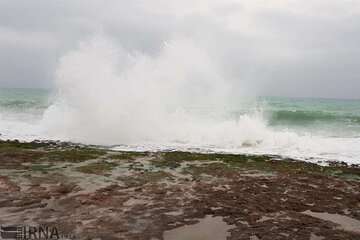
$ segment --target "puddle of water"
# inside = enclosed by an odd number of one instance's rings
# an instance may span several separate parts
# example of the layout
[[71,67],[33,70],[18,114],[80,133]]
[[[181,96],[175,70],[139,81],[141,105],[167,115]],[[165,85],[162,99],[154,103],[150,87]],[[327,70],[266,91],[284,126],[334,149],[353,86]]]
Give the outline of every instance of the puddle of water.
[[130,198],[130,199],[126,201],[123,205],[128,207],[136,205],[145,205],[150,203],[151,202],[143,199]]
[[263,177],[273,177],[277,175],[273,173],[261,172],[256,171],[252,172],[248,171],[249,172],[242,173],[241,176],[248,177],[256,177],[254,178]]
[[179,216],[183,214],[183,210],[177,210],[179,211],[174,211],[166,213],[166,215],[175,216]]
[[302,212],[302,213],[313,217],[332,222],[339,225],[339,229],[352,232],[359,233],[360,233],[360,221],[349,217],[337,214],[321,213],[313,212],[309,210]]
[[231,233],[227,232],[235,226],[229,225],[223,221],[223,218],[221,217],[206,216],[203,220],[202,218],[199,223],[192,225],[184,226],[179,228],[164,232],[164,240],[225,240]]
[[260,240],[257,236],[253,235],[252,237],[251,235],[249,239],[252,240]]
[[259,222],[261,222],[259,223],[263,222],[274,219],[275,218],[264,216],[262,217],[258,220],[256,221]]
[[258,220],[256,221],[260,223],[262,222],[265,222],[266,221],[275,219],[283,215],[283,213],[282,212],[278,212],[276,213],[270,214],[267,216],[263,216]]
[[325,238],[325,237],[314,235],[316,234],[311,233],[310,240],[324,240]]

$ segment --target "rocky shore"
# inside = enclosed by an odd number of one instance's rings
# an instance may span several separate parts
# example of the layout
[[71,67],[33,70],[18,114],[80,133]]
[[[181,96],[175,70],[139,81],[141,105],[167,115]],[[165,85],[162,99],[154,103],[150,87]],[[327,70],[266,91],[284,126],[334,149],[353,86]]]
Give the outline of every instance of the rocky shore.
[[280,159],[275,156],[258,156],[219,154],[202,154],[182,152],[119,152],[87,146],[82,146],[65,143],[43,142],[22,143],[15,141],[0,141],[0,225],[5,226],[14,225],[57,226],[61,232],[74,235],[78,239],[104,239],[192,240],[207,239],[211,240],[268,239],[307,239],[311,240],[332,239],[360,239],[360,166],[349,166],[344,163],[334,163],[324,166],[288,159]]

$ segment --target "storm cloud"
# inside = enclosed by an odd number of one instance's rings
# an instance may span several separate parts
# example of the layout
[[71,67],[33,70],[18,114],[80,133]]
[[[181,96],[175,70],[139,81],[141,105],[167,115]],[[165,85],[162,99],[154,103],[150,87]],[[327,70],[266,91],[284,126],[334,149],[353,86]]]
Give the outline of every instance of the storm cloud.
[[79,43],[100,32],[112,38],[115,43],[128,51],[153,56],[158,54],[162,46],[173,39],[180,38],[190,39],[205,49],[222,72],[223,76],[231,83],[233,92],[247,91],[259,95],[269,95],[340,98],[360,98],[360,2],[354,0],[338,1],[315,0],[311,1],[289,0],[272,1],[252,0],[194,0],[176,1],[156,0],[152,1],[140,0],[110,0],[104,1],[96,0],[56,1],[40,0],[36,1],[16,0],[0,0],[0,87],[53,87],[55,72],[60,58],[70,51],[78,47]]

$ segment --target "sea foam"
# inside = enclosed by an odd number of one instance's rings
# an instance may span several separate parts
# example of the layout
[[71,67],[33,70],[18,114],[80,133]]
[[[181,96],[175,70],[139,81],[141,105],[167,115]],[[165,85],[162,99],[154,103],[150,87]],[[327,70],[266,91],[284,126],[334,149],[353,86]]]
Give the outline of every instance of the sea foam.
[[[235,92],[223,73],[221,68],[205,49],[187,38],[178,38],[164,44],[158,53],[150,56],[139,52],[129,52],[104,35],[97,35],[91,39],[81,43],[79,47],[61,58],[56,73],[56,97],[38,120],[28,121],[5,118],[0,118],[2,138],[18,138],[23,140],[42,139],[51,139],[112,146],[118,150],[176,150],[258,154],[272,154],[315,162],[320,161],[342,161],[360,164],[360,138],[343,136],[331,137],[315,133],[310,129],[299,131],[286,127],[271,127],[270,117],[262,109],[262,104],[256,104],[243,113],[230,117],[228,113],[228,106],[237,105],[229,94]],[[191,109],[203,109],[205,105],[211,111],[192,111]]]

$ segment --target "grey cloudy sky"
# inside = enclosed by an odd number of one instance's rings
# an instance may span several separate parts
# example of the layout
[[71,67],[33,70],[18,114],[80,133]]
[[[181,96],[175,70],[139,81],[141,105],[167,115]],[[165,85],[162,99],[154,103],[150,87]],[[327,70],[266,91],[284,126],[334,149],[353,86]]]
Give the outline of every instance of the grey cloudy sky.
[[103,0],[39,0],[35,1],[21,0],[0,0],[0,87],[52,87],[59,58],[78,46],[80,42],[100,31],[111,37],[118,44],[130,52],[140,52],[149,56],[156,55],[165,42],[178,37],[188,38],[204,48],[222,70],[223,77],[229,79],[235,91],[245,87],[250,91],[262,95],[301,96],[307,97],[360,98],[360,2],[356,0],[314,0],[310,1],[292,0],[187,0],[178,1],[158,0]]

